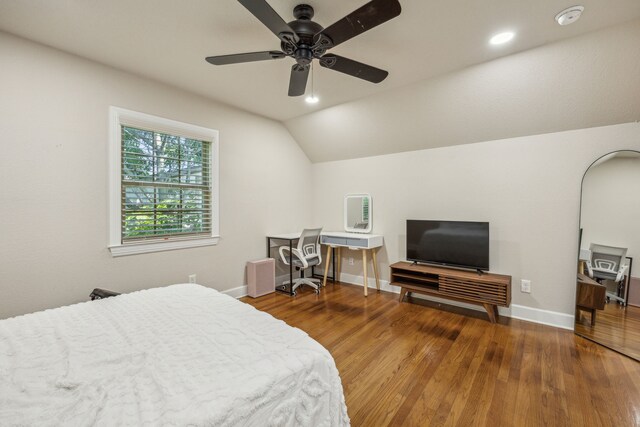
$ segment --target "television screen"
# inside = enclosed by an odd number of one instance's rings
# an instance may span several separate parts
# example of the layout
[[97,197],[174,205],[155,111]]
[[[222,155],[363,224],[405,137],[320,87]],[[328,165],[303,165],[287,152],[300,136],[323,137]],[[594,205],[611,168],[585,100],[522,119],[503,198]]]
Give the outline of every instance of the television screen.
[[489,270],[489,222],[444,221],[422,220],[407,220],[407,260],[412,261],[485,270]]

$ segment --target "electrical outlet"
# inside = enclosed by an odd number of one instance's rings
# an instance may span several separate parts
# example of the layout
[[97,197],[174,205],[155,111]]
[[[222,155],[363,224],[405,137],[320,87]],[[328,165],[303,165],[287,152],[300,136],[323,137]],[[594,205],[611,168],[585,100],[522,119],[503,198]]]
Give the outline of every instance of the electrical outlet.
[[348,259],[348,264],[350,265],[354,265],[354,259],[355,258],[351,257],[349,258]]
[[526,293],[531,293],[531,281],[529,280],[522,279],[521,282],[521,292]]
[[197,279],[196,276],[196,274],[192,274],[188,276],[188,279],[189,283],[193,283],[195,284]]

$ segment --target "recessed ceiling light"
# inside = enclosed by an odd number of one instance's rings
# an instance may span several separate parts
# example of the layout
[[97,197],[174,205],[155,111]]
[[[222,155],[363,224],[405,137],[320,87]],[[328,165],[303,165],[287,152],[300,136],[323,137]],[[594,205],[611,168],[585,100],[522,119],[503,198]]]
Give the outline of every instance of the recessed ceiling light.
[[506,43],[510,41],[514,38],[515,34],[512,32],[503,32],[493,36],[489,41],[491,45],[498,45]]
[[571,24],[579,19],[581,15],[584,10],[584,7],[580,5],[575,5],[577,6],[572,6],[562,11],[556,15],[555,19],[558,23],[558,24],[563,26]]
[[305,97],[305,101],[310,104],[314,104],[319,102],[319,98],[313,95],[312,95]]

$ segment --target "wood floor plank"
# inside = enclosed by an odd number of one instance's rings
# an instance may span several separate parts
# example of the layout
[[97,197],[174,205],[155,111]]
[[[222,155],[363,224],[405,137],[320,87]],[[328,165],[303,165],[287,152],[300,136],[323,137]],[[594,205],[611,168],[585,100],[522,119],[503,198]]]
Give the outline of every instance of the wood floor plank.
[[342,379],[349,414],[353,426],[477,426],[640,426],[640,363],[577,336],[572,332],[503,317],[495,324],[488,323],[485,313],[409,298],[414,303],[398,302],[396,294],[374,291],[364,299],[361,287],[341,284],[329,285],[318,295],[302,287],[296,297],[274,294],[255,299],[243,298],[245,302],[305,331],[329,350],[334,358]]
[[632,306],[623,306],[613,302],[606,304],[604,310],[598,310],[596,324],[591,326],[591,319],[590,314],[580,311],[575,326],[576,333],[586,338],[640,361],[640,307]]
[[[496,381],[490,381],[489,379],[497,378],[503,352],[491,336],[491,339],[487,346],[482,350],[482,367],[477,373],[474,379],[468,394],[460,403],[463,407],[460,416],[459,423],[465,425],[487,425],[490,421],[491,400],[495,389]],[[477,396],[477,399],[471,399],[471,396]]]

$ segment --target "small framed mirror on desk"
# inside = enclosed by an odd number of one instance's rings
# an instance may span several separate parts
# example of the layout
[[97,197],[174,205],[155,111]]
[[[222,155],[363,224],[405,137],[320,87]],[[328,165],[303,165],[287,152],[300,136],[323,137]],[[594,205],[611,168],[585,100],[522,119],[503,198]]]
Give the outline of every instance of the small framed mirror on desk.
[[370,233],[372,229],[372,204],[371,195],[362,193],[364,194],[347,194],[344,199],[344,228],[346,232],[359,233]]

